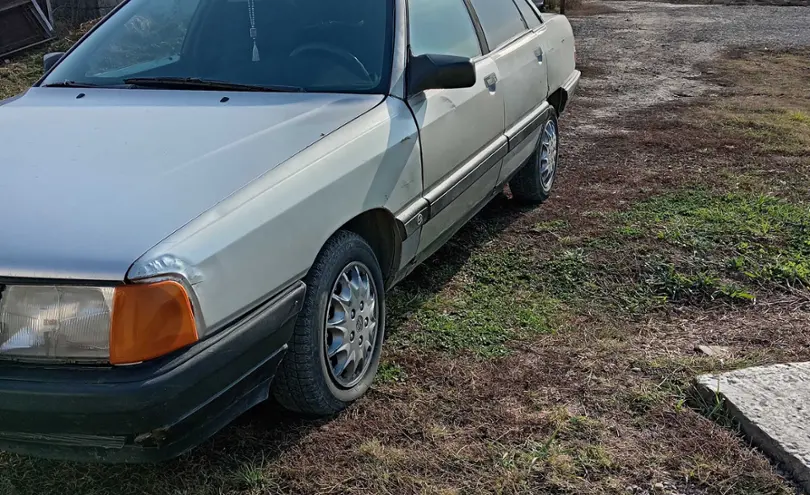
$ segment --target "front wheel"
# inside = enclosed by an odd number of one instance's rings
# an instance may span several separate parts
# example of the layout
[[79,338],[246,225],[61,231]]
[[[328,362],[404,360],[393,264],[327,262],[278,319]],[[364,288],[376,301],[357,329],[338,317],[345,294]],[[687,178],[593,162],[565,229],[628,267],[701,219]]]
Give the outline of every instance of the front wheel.
[[556,177],[558,161],[558,123],[556,111],[552,108],[546,121],[541,128],[541,133],[534,153],[529,160],[510,182],[510,187],[513,197],[518,201],[532,204],[541,203],[549,198]]
[[385,298],[382,273],[374,252],[362,237],[352,232],[340,231],[327,242],[306,278],[307,294],[286,355],[280,366],[272,387],[275,398],[285,408],[293,411],[320,416],[329,416],[341,411],[367,391],[373,382],[379,365],[381,348],[385,330]]

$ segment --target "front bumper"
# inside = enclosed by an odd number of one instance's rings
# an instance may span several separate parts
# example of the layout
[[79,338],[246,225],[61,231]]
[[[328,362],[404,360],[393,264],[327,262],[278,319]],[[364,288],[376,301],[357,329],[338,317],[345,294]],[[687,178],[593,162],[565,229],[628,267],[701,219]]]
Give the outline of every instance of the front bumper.
[[79,367],[3,364],[0,368],[0,450],[47,458],[104,462],[152,462],[173,458],[200,444],[245,411],[268,397],[270,382],[284,354],[306,291],[304,283],[298,283],[249,315],[211,337],[183,350],[150,362],[128,367]]

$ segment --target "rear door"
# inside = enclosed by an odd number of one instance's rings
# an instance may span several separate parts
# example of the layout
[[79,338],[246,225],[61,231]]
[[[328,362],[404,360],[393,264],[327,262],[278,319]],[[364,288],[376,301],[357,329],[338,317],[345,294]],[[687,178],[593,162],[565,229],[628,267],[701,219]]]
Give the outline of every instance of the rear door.
[[502,183],[519,168],[531,154],[538,136],[540,120],[544,119],[548,92],[548,83],[543,42],[544,27],[535,10],[523,0],[470,0],[491,51],[490,55],[497,65],[499,72],[499,87],[505,102],[505,123],[506,135],[510,138],[509,153],[503,164],[499,179]]
[[501,90],[499,69],[495,61],[488,55],[480,33],[476,28],[465,0],[408,0],[409,12],[409,44],[412,55],[435,54],[463,56],[473,60],[477,73],[476,84],[470,88],[442,90],[430,90],[411,96],[408,101],[419,127],[423,162],[424,195],[430,204],[430,215],[422,230],[419,251],[428,255],[462,224],[482,201],[490,197],[496,183],[507,147],[504,132],[504,98]]

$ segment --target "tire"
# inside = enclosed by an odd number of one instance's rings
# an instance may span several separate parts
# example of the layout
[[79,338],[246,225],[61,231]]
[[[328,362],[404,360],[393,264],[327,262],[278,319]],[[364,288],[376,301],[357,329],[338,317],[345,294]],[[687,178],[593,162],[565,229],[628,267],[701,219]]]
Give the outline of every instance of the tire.
[[[362,237],[350,231],[339,231],[326,243],[305,279],[307,292],[288,350],[271,385],[274,397],[285,409],[314,416],[331,416],[341,411],[363,395],[370,388],[378,369],[382,344],[385,332],[385,299],[382,272],[374,252]],[[348,357],[359,355],[361,345],[366,353],[361,360],[357,357],[354,365],[359,371],[351,370],[351,364],[343,364],[343,375],[338,375],[336,370],[341,363],[350,363]],[[339,352],[330,359],[326,352],[347,346],[349,350]],[[345,322],[335,325],[341,314],[345,314]],[[376,316],[376,327],[373,320],[372,314]],[[363,294],[373,295],[373,300]],[[347,298],[350,302],[340,302]],[[338,327],[346,329],[342,333]],[[343,279],[344,272],[349,274]]]
[[509,183],[513,198],[521,203],[534,204],[542,203],[549,198],[556,176],[558,165],[559,131],[556,111],[551,107],[547,120],[541,126],[541,132],[535,151],[527,162]]

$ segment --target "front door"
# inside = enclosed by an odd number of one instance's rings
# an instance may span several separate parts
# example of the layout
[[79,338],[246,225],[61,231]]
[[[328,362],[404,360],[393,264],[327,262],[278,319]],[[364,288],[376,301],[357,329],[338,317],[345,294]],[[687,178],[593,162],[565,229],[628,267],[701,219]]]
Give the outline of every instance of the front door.
[[476,84],[472,88],[427,91],[410,97],[408,102],[419,126],[423,161],[424,195],[430,203],[430,216],[422,231],[419,251],[424,253],[444,241],[447,235],[453,232],[483,200],[488,199],[497,181],[501,160],[505,153],[504,120],[504,103],[498,66],[488,55],[483,55],[479,37],[464,0],[409,0],[410,50],[413,55],[436,54],[463,56],[474,60],[477,76]]

